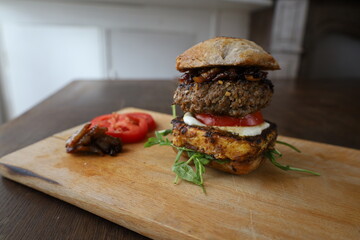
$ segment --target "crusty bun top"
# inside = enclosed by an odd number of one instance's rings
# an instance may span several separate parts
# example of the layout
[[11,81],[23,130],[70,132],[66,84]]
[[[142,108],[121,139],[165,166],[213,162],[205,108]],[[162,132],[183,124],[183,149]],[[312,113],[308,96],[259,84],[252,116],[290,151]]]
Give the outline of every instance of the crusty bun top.
[[231,66],[258,67],[264,70],[276,70],[281,69],[275,59],[254,42],[245,39],[226,37],[216,37],[197,44],[178,56],[176,60],[176,68],[181,72],[194,68],[221,66]]

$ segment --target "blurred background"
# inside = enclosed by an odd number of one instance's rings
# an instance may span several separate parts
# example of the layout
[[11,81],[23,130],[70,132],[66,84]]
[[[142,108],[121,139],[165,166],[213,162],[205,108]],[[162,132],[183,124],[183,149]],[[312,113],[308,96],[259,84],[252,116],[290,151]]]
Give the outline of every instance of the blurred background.
[[255,41],[274,56],[280,63],[282,70],[271,74],[271,79],[294,82],[302,81],[337,82],[342,85],[347,81],[360,79],[360,1],[318,0],[142,0],[0,0],[0,123],[17,117],[70,82],[77,79],[95,80],[150,79],[164,79],[173,80],[180,75],[175,69],[175,59],[177,55],[198,42],[217,36],[228,36],[245,38]]

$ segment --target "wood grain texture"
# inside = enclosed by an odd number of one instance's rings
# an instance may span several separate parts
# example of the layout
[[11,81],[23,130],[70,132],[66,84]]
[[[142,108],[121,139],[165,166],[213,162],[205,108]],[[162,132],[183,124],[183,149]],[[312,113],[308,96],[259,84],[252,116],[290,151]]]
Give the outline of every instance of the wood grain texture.
[[[64,142],[75,129],[71,129],[52,136],[23,149],[5,156],[1,160],[1,173],[7,177],[77,206],[148,237],[159,239],[238,239],[242,238],[271,239],[358,239],[360,235],[360,181],[359,177],[360,165],[358,158],[360,151],[357,150],[285,137],[279,138],[295,145],[304,151],[300,154],[281,146],[277,146],[285,155],[281,162],[304,168],[312,169],[321,173],[320,177],[279,170],[267,162],[253,173],[243,176],[235,176],[207,168],[205,182],[208,194],[206,196],[199,187],[185,182],[176,185],[172,184],[174,177],[171,168],[175,153],[167,147],[155,146],[145,150],[142,143],[125,145],[124,152],[115,157],[107,157],[72,155],[65,153]],[[151,112],[159,124],[158,129],[168,128],[171,116],[159,113]],[[41,177],[22,175],[6,167],[3,163],[30,171]],[[50,179],[58,184],[46,181],[42,178]]]

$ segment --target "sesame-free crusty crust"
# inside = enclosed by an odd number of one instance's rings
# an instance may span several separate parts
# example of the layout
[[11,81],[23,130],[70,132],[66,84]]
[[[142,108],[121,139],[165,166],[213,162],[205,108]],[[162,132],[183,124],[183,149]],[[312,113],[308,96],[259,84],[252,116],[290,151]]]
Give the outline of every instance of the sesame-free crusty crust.
[[252,67],[257,67],[264,70],[278,70],[280,68],[276,60],[262,48],[253,42],[245,39],[226,37],[217,37],[199,43],[178,56],[176,60],[176,69],[183,72],[193,68],[211,67],[218,66],[229,66]]

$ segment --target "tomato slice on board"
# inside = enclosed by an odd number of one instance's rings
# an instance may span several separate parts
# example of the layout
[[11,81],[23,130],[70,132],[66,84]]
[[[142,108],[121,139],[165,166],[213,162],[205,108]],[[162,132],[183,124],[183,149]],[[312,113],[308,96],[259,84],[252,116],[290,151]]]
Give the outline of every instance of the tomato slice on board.
[[138,112],[133,112],[135,113],[128,113],[125,115],[136,117],[143,118],[147,121],[148,127],[148,131],[151,131],[155,129],[156,128],[156,124],[153,118],[150,114]]
[[114,113],[112,114],[108,114],[99,116],[91,120],[92,126],[98,125],[104,127],[108,128],[107,134],[116,137],[121,138],[123,143],[131,143],[138,142],[142,140],[146,137],[148,130],[149,129],[147,120],[143,117],[132,116],[128,114],[122,114]]
[[263,117],[260,111],[254,113],[246,115],[245,117],[239,118],[232,117],[228,116],[218,116],[210,114],[196,114],[195,117],[200,121],[206,125],[213,126],[255,126],[260,124],[264,122]]
[[110,126],[110,122],[109,124],[108,120],[110,117],[108,113],[107,115],[103,115],[96,117],[95,118],[91,120],[92,125],[90,126],[93,127],[94,125],[98,125],[104,127],[108,127]]

